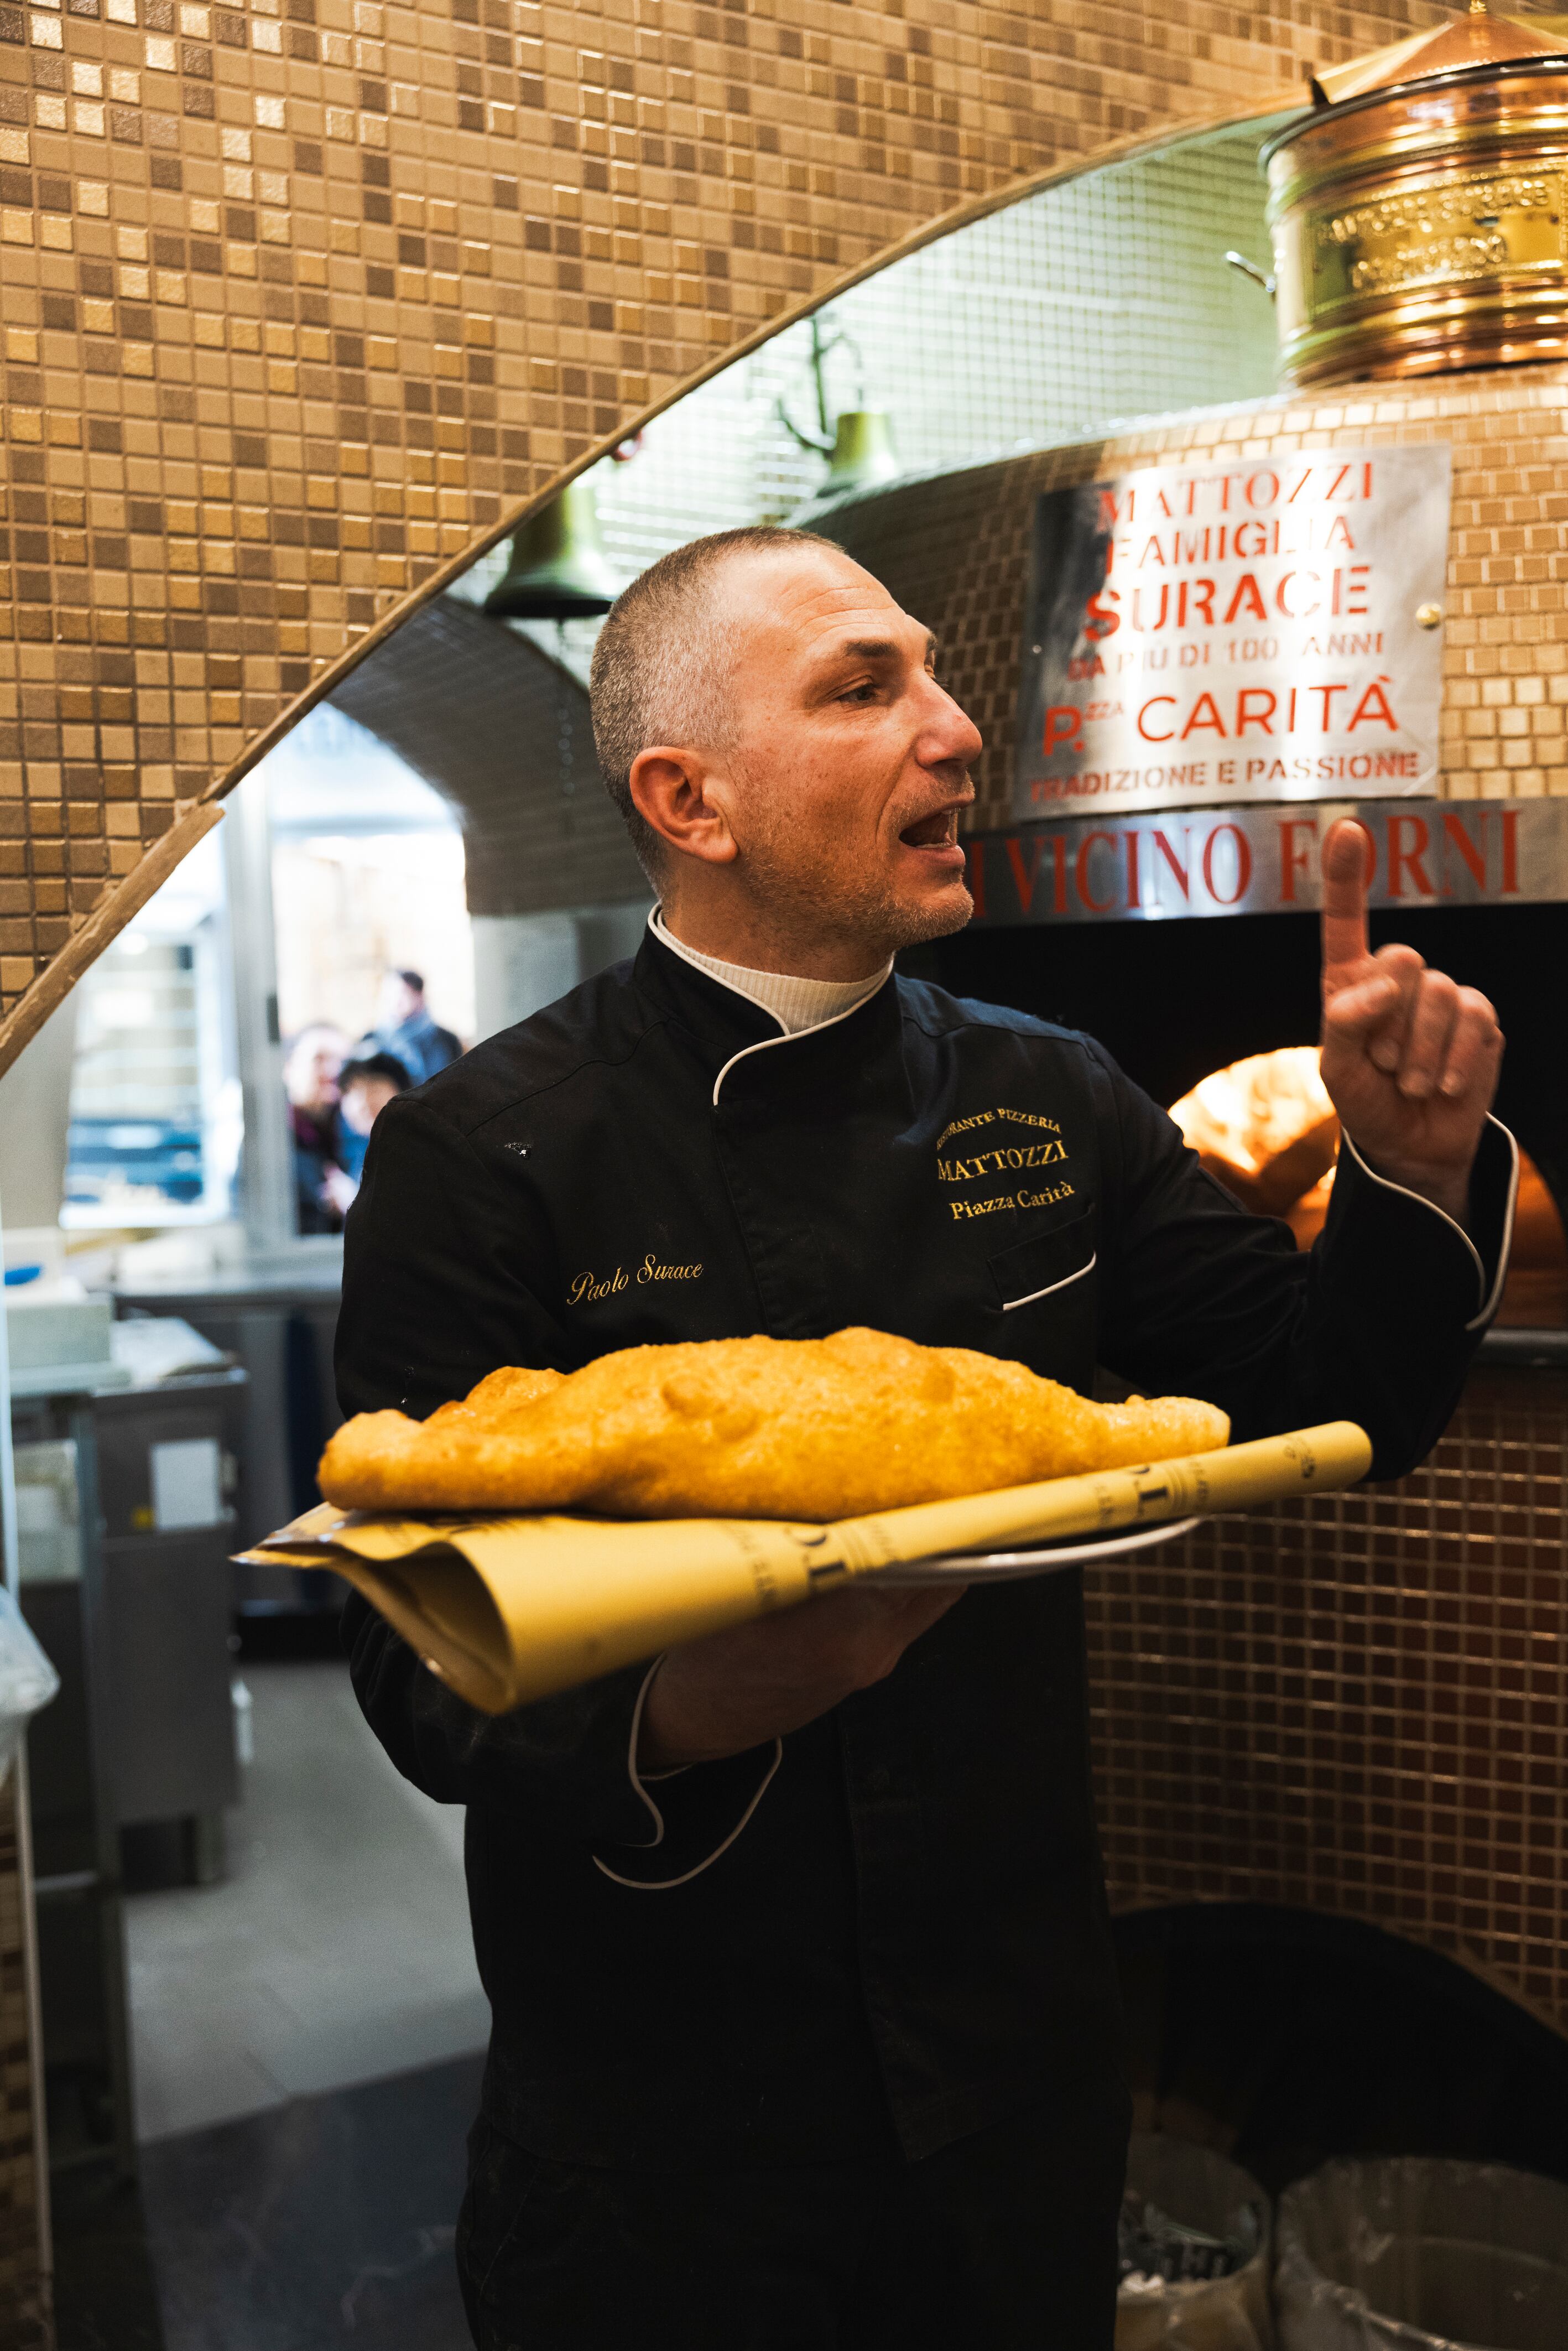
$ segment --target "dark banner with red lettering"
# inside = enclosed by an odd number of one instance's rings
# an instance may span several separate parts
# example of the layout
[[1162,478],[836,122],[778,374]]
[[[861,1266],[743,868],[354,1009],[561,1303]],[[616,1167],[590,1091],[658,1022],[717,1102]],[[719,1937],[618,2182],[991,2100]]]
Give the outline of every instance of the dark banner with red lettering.
[[1013,811],[1020,819],[1101,807],[1115,813],[1157,808],[1419,794],[1435,789],[1451,468],[1446,445],[1311,451],[1291,458],[1155,467],[1043,494],[1038,499],[1021,664]]
[[1067,922],[1166,919],[1317,909],[1321,904],[1321,843],[1339,816],[1356,815],[1373,839],[1370,903],[1379,906],[1497,905],[1568,899],[1568,800],[1405,804],[1338,800],[1307,808],[1243,807],[1221,815],[1186,810],[1117,820],[1108,816],[1020,825],[1014,831],[970,836],[967,847],[976,923],[995,926]]

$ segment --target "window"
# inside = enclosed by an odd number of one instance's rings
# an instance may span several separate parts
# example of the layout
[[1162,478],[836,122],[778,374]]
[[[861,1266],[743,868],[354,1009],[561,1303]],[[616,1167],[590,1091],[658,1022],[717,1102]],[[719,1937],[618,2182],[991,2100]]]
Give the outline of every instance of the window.
[[232,1214],[243,1126],[235,1040],[223,862],[215,837],[207,836],[94,965],[79,985],[77,1039],[71,1076],[63,1224],[68,1228],[154,1227],[221,1221]]
[[[367,1121],[383,1089],[340,1101],[335,1072],[344,1059],[376,1050],[392,1055],[415,1083],[475,1038],[474,969],[462,831],[449,804],[384,744],[339,710],[326,705],[308,715],[250,779],[266,790],[277,1029],[291,1165],[291,1229],[301,1237],[339,1232],[362,1163]],[[405,973],[423,981],[417,998],[405,986]]]

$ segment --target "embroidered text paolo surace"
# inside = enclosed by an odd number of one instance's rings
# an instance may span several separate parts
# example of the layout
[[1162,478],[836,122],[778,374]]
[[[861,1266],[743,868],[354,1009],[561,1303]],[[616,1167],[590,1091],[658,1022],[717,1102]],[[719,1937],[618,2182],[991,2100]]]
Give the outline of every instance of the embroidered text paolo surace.
[[705,1270],[702,1262],[668,1263],[651,1251],[630,1269],[619,1264],[603,1274],[587,1269],[575,1276],[567,1286],[567,1304],[573,1306],[596,1304],[632,1288],[667,1282],[687,1282],[700,1280]]

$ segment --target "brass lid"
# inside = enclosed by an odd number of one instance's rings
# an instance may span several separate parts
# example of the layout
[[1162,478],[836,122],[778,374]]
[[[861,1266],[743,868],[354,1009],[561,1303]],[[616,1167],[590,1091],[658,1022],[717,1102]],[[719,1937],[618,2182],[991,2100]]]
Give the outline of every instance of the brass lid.
[[1339,67],[1322,68],[1310,78],[1315,104],[1327,106],[1456,74],[1568,56],[1568,29],[1563,19],[1545,16],[1531,23],[1490,14],[1485,0],[1470,0],[1469,12]]

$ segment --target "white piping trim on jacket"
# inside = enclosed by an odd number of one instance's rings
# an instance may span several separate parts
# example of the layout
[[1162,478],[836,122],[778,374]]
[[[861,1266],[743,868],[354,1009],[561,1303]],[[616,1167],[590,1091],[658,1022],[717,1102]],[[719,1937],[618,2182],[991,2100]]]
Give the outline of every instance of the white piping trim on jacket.
[[[1506,1278],[1511,1252],[1520,1174],[1520,1155],[1516,1138],[1502,1123],[1488,1113],[1487,1123],[1503,1134],[1511,1152],[1511,1175],[1497,1272],[1490,1293],[1485,1295],[1479,1311],[1463,1326],[1468,1332],[1484,1325],[1495,1312]],[[1479,1287],[1485,1284],[1485,1267],[1479,1251],[1466,1230],[1435,1203],[1420,1194],[1378,1175],[1368,1164],[1348,1134],[1342,1131],[1343,1141],[1364,1173],[1375,1184],[1418,1203],[1440,1217],[1452,1229],[1469,1251],[1475,1265]]]
[[1069,1275],[1057,1281],[1022,1298],[1004,1302],[1002,1309],[1003,1313],[1026,1306],[1071,1285],[1092,1271],[1097,1262],[1097,1249],[1086,1263]]
[[[637,1767],[637,1751],[645,1702],[653,1681],[667,1653],[662,1652],[651,1664],[638,1692],[632,1719],[628,1746],[627,1764],[629,1778],[635,1792],[650,1812],[655,1824],[655,1834],[650,1844],[650,1850],[663,1843],[666,1827],[662,1813],[648,1792]],[[672,1773],[653,1776],[675,1776]]]
[[[781,1031],[779,1037],[763,1040],[733,1055],[717,1074],[712,1100],[716,1108],[723,1081],[736,1062],[751,1053],[798,1037],[810,1036],[838,1023],[871,1001],[894,975],[894,960],[891,956],[883,972],[840,1011],[803,1027],[791,1029],[766,998],[727,978],[712,966],[719,959],[703,956],[677,939],[664,922],[661,904],[656,904],[649,913],[647,926],[651,935],[688,966],[774,1019]],[[774,979],[793,977],[787,975],[761,974],[758,977]]]
[[851,1018],[871,1001],[892,977],[891,967],[879,987],[843,1011],[809,1028],[792,1031],[781,1028],[779,1036],[760,1040],[738,1050],[723,1066],[716,1078],[712,1098],[713,1107],[717,1107],[722,1086],[726,1078],[737,1064],[751,1055],[787,1043],[820,1034]]
[[[673,1890],[698,1877],[734,1844],[750,1821],[782,1761],[782,1740],[775,1738],[773,1758],[738,1822],[714,1851],[681,1876],[666,1881],[630,1878],[612,1869],[597,1854],[593,1856],[596,1867],[612,1882],[633,1890],[647,1891]],[[639,1693],[633,1716],[629,1755],[629,1770],[632,1783],[658,1823],[658,1834],[651,1843],[655,1846],[664,1841],[665,1825],[662,1813],[653,1802],[638,1774],[635,1761],[636,1747],[644,1702],[654,1674],[663,1661],[663,1656],[653,1664]],[[673,1777],[687,1767],[677,1767],[677,1771],[657,1776]]]

